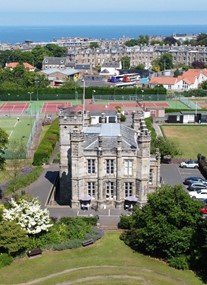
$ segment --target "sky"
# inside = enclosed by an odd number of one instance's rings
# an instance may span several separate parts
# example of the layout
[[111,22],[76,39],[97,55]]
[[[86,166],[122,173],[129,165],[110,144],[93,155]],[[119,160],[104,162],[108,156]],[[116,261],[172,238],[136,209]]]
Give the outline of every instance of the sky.
[[155,24],[182,25],[201,25],[207,24],[207,0],[153,0],[76,0],[5,0],[0,0],[0,26],[19,25],[104,25],[150,25]]

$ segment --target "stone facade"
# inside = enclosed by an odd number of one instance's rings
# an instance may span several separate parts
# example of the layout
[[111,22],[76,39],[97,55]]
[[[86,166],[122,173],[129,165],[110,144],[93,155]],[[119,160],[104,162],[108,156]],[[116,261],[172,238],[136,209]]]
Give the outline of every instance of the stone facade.
[[132,124],[130,127],[125,124],[120,122],[120,116],[117,116],[117,123],[106,123],[105,116],[109,114],[100,114],[99,124],[91,125],[90,117],[93,115],[88,112],[71,112],[69,108],[61,112],[59,119],[60,123],[60,200],[65,203],[69,204],[72,208],[79,208],[89,196],[89,206],[102,209],[107,208],[122,208],[125,206],[126,198],[131,198],[137,201],[138,205],[143,206],[147,201],[147,195],[151,192],[155,192],[160,185],[160,157],[158,151],[155,156],[150,156],[150,148],[151,136],[144,122],[142,113],[133,113]]

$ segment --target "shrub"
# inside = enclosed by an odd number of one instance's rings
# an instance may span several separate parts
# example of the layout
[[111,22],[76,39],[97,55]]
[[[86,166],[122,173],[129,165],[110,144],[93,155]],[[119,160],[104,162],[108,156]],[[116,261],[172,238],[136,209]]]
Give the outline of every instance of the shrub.
[[78,248],[82,246],[83,239],[72,239],[74,240],[69,240],[69,241],[65,243],[59,244],[53,246],[53,249],[59,251],[69,249]]
[[45,163],[48,163],[51,156],[58,140],[59,138],[59,123],[57,118],[56,120],[54,120],[50,127],[45,134],[45,135],[42,140],[34,155],[33,161],[33,165],[37,165],[35,166],[41,165]]
[[121,216],[120,221],[118,224],[118,228],[125,229],[130,229],[132,224],[132,216],[128,216],[124,215],[125,216]]
[[4,267],[5,266],[10,265],[13,261],[13,259],[9,254],[5,253],[1,253],[0,256],[0,268]]
[[188,264],[187,257],[182,255],[183,256],[172,257],[168,259],[168,262],[170,266],[175,268],[177,269],[188,270],[189,268]]
[[94,227],[88,234],[87,232],[84,239],[86,240],[91,239],[93,239],[95,241],[102,238],[104,235],[104,231],[101,229]]

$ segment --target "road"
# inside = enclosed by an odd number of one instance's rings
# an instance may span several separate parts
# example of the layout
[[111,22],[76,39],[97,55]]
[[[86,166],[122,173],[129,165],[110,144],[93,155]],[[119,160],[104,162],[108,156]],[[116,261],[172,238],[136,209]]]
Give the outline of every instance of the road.
[[[48,198],[50,194],[56,178],[58,174],[59,164],[52,164],[45,167],[44,171],[39,179],[24,190],[32,196],[36,197],[40,200],[42,208],[48,207],[46,208],[50,211],[50,216],[58,218],[65,216],[82,216],[99,215],[99,220],[100,226],[104,227],[112,227],[116,225],[119,221],[121,214],[125,215],[130,213],[122,209],[108,209],[95,211],[93,210],[85,211],[78,209],[72,209],[68,206],[51,205],[47,204]],[[181,169],[178,165],[174,164],[161,164],[161,174],[164,184],[173,185],[183,184],[185,177],[192,176],[202,176],[198,169]]]

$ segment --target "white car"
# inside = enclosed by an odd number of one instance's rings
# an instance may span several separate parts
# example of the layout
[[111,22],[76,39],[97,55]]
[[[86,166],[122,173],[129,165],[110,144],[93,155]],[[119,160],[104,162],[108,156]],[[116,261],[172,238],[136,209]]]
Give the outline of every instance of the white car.
[[193,160],[189,160],[185,162],[181,162],[180,165],[181,168],[198,168],[199,166],[198,162]]
[[201,189],[203,190],[193,191],[189,191],[189,194],[191,198],[202,200],[207,199],[207,189]]

